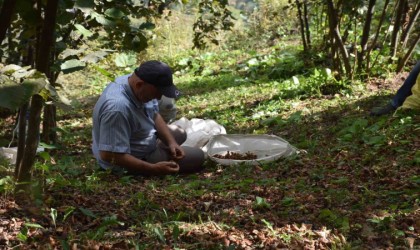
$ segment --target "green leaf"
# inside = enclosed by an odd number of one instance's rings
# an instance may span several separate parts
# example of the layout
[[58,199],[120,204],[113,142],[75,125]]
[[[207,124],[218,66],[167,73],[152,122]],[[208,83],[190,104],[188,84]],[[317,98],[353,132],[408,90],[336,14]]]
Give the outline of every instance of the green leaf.
[[25,80],[22,84],[18,84],[11,82],[13,81],[8,81],[8,84],[0,84],[0,107],[7,108],[11,110],[15,110],[21,106],[29,100],[32,95],[38,94],[45,85],[46,84],[45,79],[35,79],[31,80]]
[[84,214],[87,216],[94,218],[98,218],[97,217],[91,210],[80,207],[79,210]]
[[159,227],[155,227],[153,230],[154,232],[158,237],[160,241],[165,242],[165,239],[164,234],[161,228]]
[[0,179],[0,187],[2,186],[11,185],[13,184],[13,180],[11,176],[7,176],[5,177]]
[[26,241],[28,237],[27,234],[25,234],[21,232],[19,232],[16,237],[18,240],[25,242]]
[[290,197],[284,197],[282,201],[281,202],[282,205],[285,206],[290,206],[294,204],[294,198]]
[[71,206],[66,209],[66,210],[62,221],[64,222],[70,214],[74,212],[75,208]]
[[124,68],[129,67],[137,63],[137,60],[135,55],[133,54],[119,53],[121,54],[117,54],[115,58],[115,63],[117,67],[121,67]]
[[383,145],[386,141],[386,137],[382,135],[378,135],[380,136],[368,136],[368,137],[364,139],[365,143],[369,145]]
[[104,16],[97,13],[95,13],[95,20],[102,25],[106,27],[111,27],[115,26],[115,22],[111,21],[113,20],[108,19]]
[[110,8],[105,11],[105,15],[107,16],[115,19],[119,19],[125,16],[125,13],[119,9],[115,8]]
[[258,59],[254,58],[251,59],[247,62],[248,66],[257,66],[259,63]]
[[42,229],[45,228],[40,225],[36,223],[28,223],[26,221],[24,225],[29,228],[40,228]]
[[115,76],[110,72],[94,64],[92,66],[100,73],[105,76],[111,81],[113,81],[115,78]]
[[61,65],[61,69],[64,74],[70,73],[83,69],[86,65],[85,63],[79,60],[75,59],[71,59],[71,60],[66,61],[62,64]]
[[174,241],[175,240],[176,240],[178,239],[180,234],[180,230],[178,225],[174,225],[172,233]]
[[56,226],[57,211],[56,209],[52,208],[51,209],[50,216],[51,216],[54,226]]
[[149,22],[146,22],[142,23],[139,27],[139,29],[146,29],[151,30],[155,28],[157,26],[153,23]]
[[65,49],[60,55],[60,57],[64,59],[71,56],[77,56],[83,52],[85,50],[81,49],[77,49],[79,50],[73,49]]
[[61,244],[63,250],[71,250],[70,244],[66,241],[66,240],[62,239],[60,240]]
[[86,29],[86,28],[79,24],[75,24],[75,27],[83,36],[88,37],[92,36],[94,33]]
[[49,153],[44,151],[45,152],[39,152],[38,155],[46,161],[50,161],[51,159],[51,157]]
[[264,201],[265,200],[261,197],[257,196],[256,199],[257,205],[261,205]]
[[29,100],[30,96],[29,97],[25,95],[25,90],[22,86],[18,85],[11,85],[7,86],[0,86],[0,107],[3,107],[12,110],[16,110],[26,102]]
[[86,62],[92,63],[96,63],[100,60],[104,58],[104,57],[112,52],[113,51],[102,50],[101,51],[97,51],[89,54],[82,58],[81,61]]

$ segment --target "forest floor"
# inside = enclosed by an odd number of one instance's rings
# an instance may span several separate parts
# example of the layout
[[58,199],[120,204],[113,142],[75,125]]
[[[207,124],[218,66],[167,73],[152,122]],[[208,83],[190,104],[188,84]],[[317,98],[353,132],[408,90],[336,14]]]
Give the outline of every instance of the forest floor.
[[[420,249],[420,243],[420,135],[420,117],[413,111],[403,111],[380,117],[372,117],[368,115],[372,107],[385,103],[400,85],[405,75],[391,78],[372,80],[346,94],[319,95],[307,98],[283,98],[277,91],[276,83],[237,81],[231,88],[219,83],[221,78],[215,80],[210,91],[202,91],[209,88],[209,81],[189,80],[180,83],[180,88],[184,87],[187,97],[178,101],[179,117],[213,119],[226,127],[228,134],[274,134],[283,138],[299,149],[299,154],[272,162],[252,165],[223,166],[208,160],[204,171],[198,174],[155,177],[116,175],[100,170],[91,154],[91,118],[93,105],[97,96],[73,96],[74,105],[72,109],[58,115],[60,142],[58,147],[39,157],[35,165],[33,190],[34,202],[30,207],[18,205],[13,198],[13,182],[4,172],[0,177],[0,186],[3,194],[0,198],[0,249]],[[14,122],[13,117],[3,121],[4,134],[9,135]]]

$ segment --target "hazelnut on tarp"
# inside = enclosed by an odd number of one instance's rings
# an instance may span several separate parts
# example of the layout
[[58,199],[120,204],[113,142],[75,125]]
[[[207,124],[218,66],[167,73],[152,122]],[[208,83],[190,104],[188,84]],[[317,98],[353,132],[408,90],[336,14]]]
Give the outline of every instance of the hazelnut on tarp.
[[233,152],[227,151],[226,155],[216,154],[212,156],[218,158],[222,159],[226,159],[241,160],[252,160],[257,159],[257,155],[249,151],[243,154],[238,152]]

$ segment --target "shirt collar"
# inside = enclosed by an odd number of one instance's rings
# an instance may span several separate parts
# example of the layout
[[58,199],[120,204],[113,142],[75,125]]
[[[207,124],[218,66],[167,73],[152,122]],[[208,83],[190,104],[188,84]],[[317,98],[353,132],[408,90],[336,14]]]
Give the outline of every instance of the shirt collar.
[[125,92],[129,98],[135,105],[137,108],[141,108],[144,106],[142,102],[141,102],[136,98],[130,85],[129,86],[128,78],[132,75],[130,74],[122,76],[121,76],[116,79],[115,82],[118,84],[122,84],[123,87]]

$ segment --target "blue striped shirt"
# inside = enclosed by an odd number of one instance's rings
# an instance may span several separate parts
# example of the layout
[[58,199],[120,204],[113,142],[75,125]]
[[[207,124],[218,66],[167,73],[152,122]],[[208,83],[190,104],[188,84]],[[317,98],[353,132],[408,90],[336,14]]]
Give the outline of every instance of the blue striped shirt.
[[158,113],[158,101],[155,99],[146,103],[142,103],[136,99],[128,83],[129,74],[118,78],[107,86],[101,95],[94,108],[93,115],[93,127],[92,136],[93,140],[92,149],[94,155],[101,167],[106,169],[111,167],[112,165],[100,159],[99,155],[99,151],[106,151],[120,153],[128,153],[140,159],[144,158],[149,154],[156,149],[156,142],[157,138],[154,119],[155,113]]

